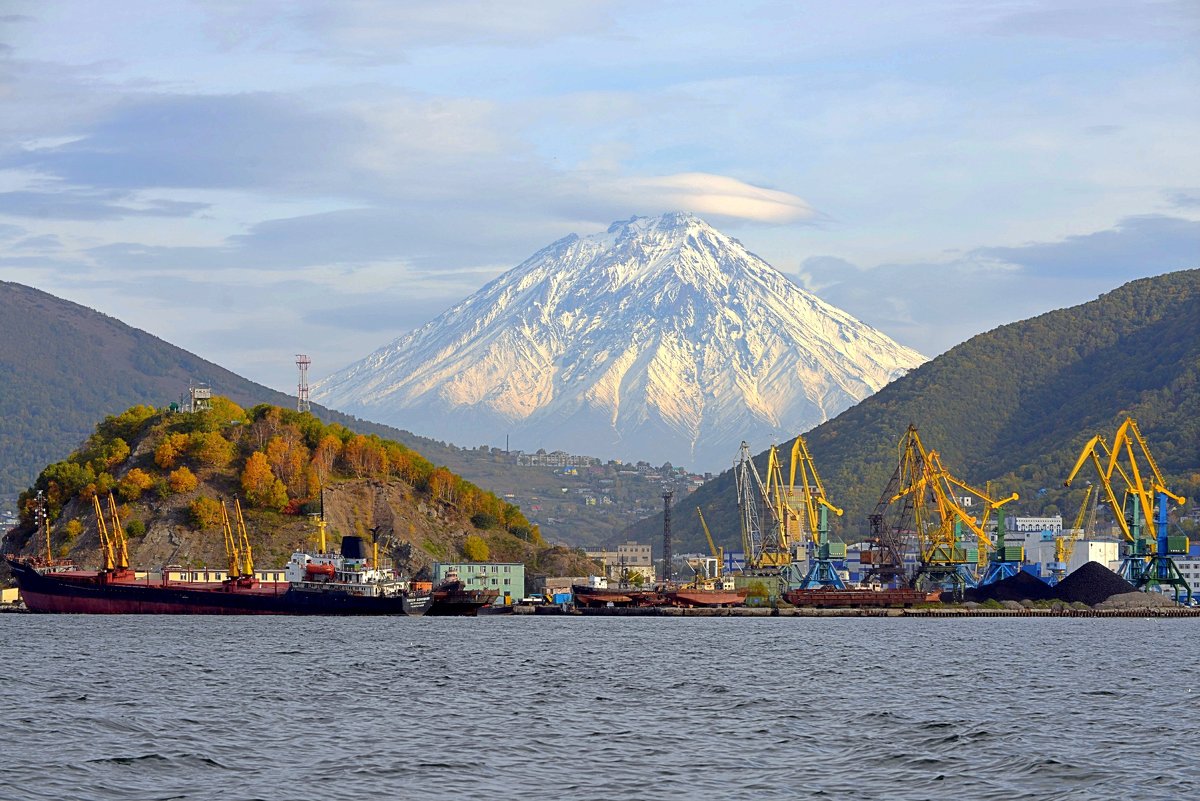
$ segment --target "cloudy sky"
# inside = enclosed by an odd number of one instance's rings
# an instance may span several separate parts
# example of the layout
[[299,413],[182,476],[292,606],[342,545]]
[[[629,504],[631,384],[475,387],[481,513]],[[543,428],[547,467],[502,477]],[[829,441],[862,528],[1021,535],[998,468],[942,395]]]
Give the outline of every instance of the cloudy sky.
[[1200,264],[1200,4],[1181,2],[624,2],[620,0],[267,1],[4,2],[0,4],[0,276],[84,303],[278,389],[295,389],[294,353],[309,353],[316,380],[427,320],[558,237],[601,230],[614,220],[678,209],[696,212],[817,294],[930,356],[997,325],[1086,300],[1131,279]]

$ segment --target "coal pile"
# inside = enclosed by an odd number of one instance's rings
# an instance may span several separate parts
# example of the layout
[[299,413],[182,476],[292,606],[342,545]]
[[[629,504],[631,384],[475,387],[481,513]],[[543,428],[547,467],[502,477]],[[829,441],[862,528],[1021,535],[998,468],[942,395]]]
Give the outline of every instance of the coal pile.
[[1065,602],[1081,602],[1090,606],[1101,603],[1113,596],[1134,592],[1135,588],[1128,582],[1101,564],[1089,561],[1064,579],[1054,589],[1054,597]]
[[967,601],[985,602],[990,600],[1001,601],[1017,601],[1028,600],[1032,601],[1049,600],[1056,598],[1054,589],[1038,578],[1023,570],[1006,579],[966,591],[963,595]]

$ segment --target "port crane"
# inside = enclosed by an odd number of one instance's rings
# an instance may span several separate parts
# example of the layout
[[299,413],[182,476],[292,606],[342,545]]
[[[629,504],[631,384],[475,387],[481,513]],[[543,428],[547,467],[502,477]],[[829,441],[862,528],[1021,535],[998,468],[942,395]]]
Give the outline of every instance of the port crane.
[[[868,517],[870,533],[860,554],[864,583],[878,583],[884,586],[896,587],[907,583],[906,555],[912,551],[911,543],[914,527],[914,503],[911,494],[900,496],[902,486],[908,481],[916,466],[924,462],[924,450],[915,426],[910,424],[898,446],[896,467],[874,510]],[[893,502],[893,497],[900,497],[900,502]]]
[[[1192,590],[1171,557],[1188,553],[1189,543],[1187,536],[1170,536],[1168,528],[1169,500],[1183,506],[1186,499],[1170,491],[1133,417],[1127,417],[1116,432],[1110,449],[1100,435],[1093,436],[1084,447],[1064,485],[1069,487],[1083,466],[1090,462],[1097,473],[1102,488],[1126,543],[1119,573],[1138,589],[1160,586],[1172,586],[1178,603],[1181,590],[1190,604]],[[1124,497],[1119,502],[1113,485],[1114,475],[1124,484]]]
[[[743,548],[747,567],[754,569],[777,569],[791,562],[786,536],[786,517],[775,488],[782,489],[782,481],[772,476],[779,471],[777,451],[772,445],[768,461],[768,473],[771,489],[763,480],[751,456],[748,443],[742,441],[735,473]],[[770,519],[765,527],[761,508],[765,508]]]
[[800,589],[815,589],[825,587],[845,589],[845,584],[838,572],[836,561],[846,559],[846,545],[840,542],[834,543],[829,540],[828,511],[840,517],[844,512],[829,501],[812,457],[802,436],[797,436],[792,447],[787,499],[794,501],[799,493],[799,512],[791,512],[799,521],[803,530],[799,538],[803,539],[807,551],[809,568],[799,583]]
[[996,510],[997,516],[996,538],[988,546],[986,558],[981,551],[980,562],[984,564],[984,571],[979,586],[990,584],[1016,575],[1021,569],[1025,557],[1023,545],[1010,545],[1006,543],[1005,511],[1002,507],[1009,502],[1019,499],[1019,495],[1014,492],[1011,496],[999,500],[986,499],[988,511]]
[[701,508],[697,506],[697,513],[716,567],[711,571],[706,571],[708,580],[719,582],[721,581],[724,561],[724,548],[716,546],[712,536],[704,518]]
[[121,571],[128,570],[128,553],[127,540],[119,518],[117,507],[113,496],[110,492],[106,500],[111,520],[112,531],[106,523],[101,503],[97,495],[92,496],[93,503],[105,572]]
[[[994,544],[986,530],[988,519],[992,511],[1017,498],[1016,493],[1004,499],[997,499],[957,478],[945,467],[936,451],[926,450],[914,425],[910,426],[901,442],[900,460],[895,479],[897,489],[887,500],[886,506],[901,504],[903,521],[910,525],[915,540],[917,561],[916,568],[908,583],[913,589],[942,588],[961,596],[965,588],[977,584],[973,566],[979,562],[978,551],[967,547],[962,534],[964,528],[974,536],[977,547],[993,548]],[[979,520],[966,512],[956,496],[956,492],[965,492],[983,501],[984,511]],[[1005,554],[999,562],[1007,562]]]
[[1076,543],[1080,540],[1089,540],[1095,528],[1100,494],[1093,483],[1089,482],[1085,494],[1072,528],[1069,532],[1063,532],[1055,538],[1055,549],[1054,560],[1048,566],[1051,585],[1057,584],[1066,576]]
[[231,524],[225,501],[221,500],[222,525],[229,567],[228,572],[228,581],[243,585],[255,583],[253,556],[239,502],[235,497],[236,529]]
[[[950,502],[955,519],[955,539],[959,547],[964,547],[961,532],[964,526],[975,535],[976,543],[975,561],[978,565],[980,578],[978,582],[980,586],[996,582],[1015,575],[1019,572],[1024,561],[1024,547],[1020,545],[1007,545],[1006,540],[1005,517],[1004,505],[1019,499],[1019,495],[1015,492],[1004,498],[992,498],[990,482],[981,490],[953,476],[941,463],[940,456],[935,452],[930,452],[929,457],[934,473],[945,483],[946,495]],[[958,499],[973,498],[982,502],[984,511],[978,520],[966,513]],[[996,537],[988,535],[988,519],[994,510],[997,514]],[[955,491],[967,494],[956,496]],[[967,547],[968,561],[971,550]]]

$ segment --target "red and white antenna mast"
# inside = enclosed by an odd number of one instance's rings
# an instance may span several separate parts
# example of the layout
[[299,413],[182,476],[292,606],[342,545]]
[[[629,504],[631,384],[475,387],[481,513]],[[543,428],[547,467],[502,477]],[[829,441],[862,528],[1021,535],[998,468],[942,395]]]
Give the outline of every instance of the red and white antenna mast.
[[297,410],[301,412],[307,412],[311,410],[309,398],[309,387],[307,377],[307,371],[311,361],[307,355],[297,354],[296,358],[296,362],[299,372],[298,394],[297,401]]

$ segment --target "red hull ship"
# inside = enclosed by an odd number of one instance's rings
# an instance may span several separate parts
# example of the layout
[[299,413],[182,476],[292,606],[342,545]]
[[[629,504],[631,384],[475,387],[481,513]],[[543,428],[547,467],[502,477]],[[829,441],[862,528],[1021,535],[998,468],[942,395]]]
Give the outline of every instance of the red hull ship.
[[132,571],[83,571],[41,572],[31,564],[8,558],[8,563],[26,606],[33,612],[50,613],[99,614],[268,615],[422,615],[432,602],[430,596],[403,592],[385,595],[356,594],[351,590],[331,586],[323,590],[305,590],[283,583],[268,585],[256,581],[236,580],[217,583],[153,582],[135,577]]

